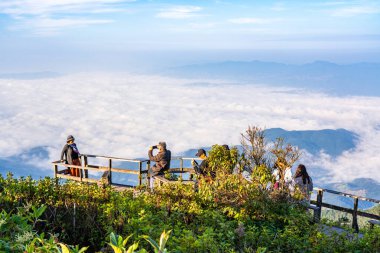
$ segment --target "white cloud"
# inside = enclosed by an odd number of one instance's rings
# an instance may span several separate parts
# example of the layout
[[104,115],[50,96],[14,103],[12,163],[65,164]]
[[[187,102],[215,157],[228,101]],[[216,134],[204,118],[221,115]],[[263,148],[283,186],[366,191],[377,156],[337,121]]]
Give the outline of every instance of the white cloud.
[[346,5],[350,4],[349,2],[345,1],[327,1],[329,2],[314,3],[312,4],[319,6],[331,6]]
[[203,9],[201,7],[197,6],[174,6],[176,7],[171,7],[167,9],[163,10],[162,10],[158,13],[157,13],[156,17],[160,18],[173,19],[183,19],[192,18],[198,16],[199,16],[199,12]]
[[114,4],[129,2],[134,2],[129,0],[62,0],[56,1],[42,0],[8,0],[0,3],[0,13],[8,14],[14,17],[22,16],[27,15],[38,16],[42,15],[65,14],[75,12],[89,13],[94,12],[100,12],[105,9],[110,10],[109,8]]
[[[105,13],[112,13],[121,11],[116,4],[120,4],[134,1],[128,0],[61,0],[57,1],[39,0],[7,0],[9,1],[0,2],[0,13],[8,15],[18,22],[11,28],[15,29],[26,30],[34,29],[34,33],[41,34],[55,34],[63,28],[88,25],[111,23],[111,20],[95,19],[90,16]],[[73,15],[79,16],[81,17],[73,17]]]
[[282,3],[275,3],[271,8],[271,10],[278,12],[281,12],[289,10],[289,8],[284,5],[286,4]]
[[219,24],[217,23],[207,22],[205,23],[189,23],[189,25],[188,25],[190,29],[201,30],[213,28]]
[[53,35],[57,34],[65,28],[74,27],[76,28],[81,27],[98,24],[106,24],[114,22],[113,20],[99,19],[76,19],[62,18],[58,19],[44,18],[38,18],[33,20],[25,21],[22,26],[14,26],[13,29],[23,29],[24,26],[28,26],[28,27],[33,29],[34,34],[43,35]]
[[[336,159],[324,155],[313,157],[307,157],[307,166],[313,173],[313,168],[320,167],[328,168],[327,180],[348,180],[359,177],[370,177],[380,181],[380,175],[377,171],[380,163],[380,97],[335,97],[286,88],[271,88],[262,86],[229,84],[222,81],[199,80],[213,85],[194,84],[194,80],[176,79],[154,76],[143,76],[127,74],[103,74],[89,73],[42,80],[0,80],[0,153],[2,157],[7,157],[38,146],[49,146],[50,161],[56,160],[68,134],[73,134],[82,153],[116,156],[125,158],[146,157],[147,148],[161,140],[166,140],[174,155],[189,149],[212,145],[216,143],[239,144],[240,133],[245,131],[248,125],[256,125],[267,128],[280,127],[290,130],[307,130],[344,128],[355,132],[361,137],[356,149],[345,153]],[[45,166],[49,169],[49,161],[45,161]]]
[[259,24],[257,25],[265,24],[269,24],[273,23],[278,22],[281,20],[279,19],[273,19],[255,18],[233,18],[235,19],[231,19],[227,20],[231,23],[238,24]]
[[379,14],[380,12],[380,8],[377,6],[352,6],[350,7],[346,7],[337,9],[332,12],[332,16],[341,17],[351,17],[360,15],[375,14]]
[[111,20],[97,20],[79,19],[40,19],[39,22],[41,23],[36,25],[39,27],[52,28],[56,28],[70,26],[84,26],[94,24],[101,24],[114,22]]

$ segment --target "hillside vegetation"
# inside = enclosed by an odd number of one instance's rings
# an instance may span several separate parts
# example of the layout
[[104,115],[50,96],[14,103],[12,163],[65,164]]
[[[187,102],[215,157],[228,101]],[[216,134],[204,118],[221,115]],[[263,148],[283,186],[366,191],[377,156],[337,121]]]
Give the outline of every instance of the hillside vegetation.
[[[179,182],[156,187],[153,192],[142,187],[118,192],[106,185],[87,184],[75,182],[58,182],[54,179],[48,178],[33,180],[29,177],[16,179],[10,174],[5,178],[0,176],[0,252],[190,252],[365,252],[377,252],[380,248],[380,228],[365,232],[362,238],[338,234],[328,235],[321,232],[320,225],[313,224],[311,215],[306,209],[298,194],[291,195],[286,188],[274,190],[266,186],[273,181],[271,174],[271,164],[274,158],[281,157],[289,162],[295,162],[298,155],[298,150],[280,140],[269,149],[263,144],[264,140],[261,129],[251,128],[243,135],[244,153],[239,155],[236,149],[227,150],[216,144],[209,153],[210,171],[216,171],[216,178],[205,177],[198,179],[197,187]],[[237,163],[240,169],[252,169],[251,183],[238,174],[231,174]]]

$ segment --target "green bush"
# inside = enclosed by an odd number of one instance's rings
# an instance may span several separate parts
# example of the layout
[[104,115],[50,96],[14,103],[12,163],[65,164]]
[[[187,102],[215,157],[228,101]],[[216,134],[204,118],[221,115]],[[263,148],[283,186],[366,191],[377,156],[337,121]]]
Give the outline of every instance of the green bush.
[[[89,247],[88,252],[95,252],[105,248],[111,249],[108,244],[111,233],[123,236],[132,235],[126,245],[126,250],[134,244],[138,243],[136,250],[152,249],[151,243],[143,238],[148,235],[152,238],[160,238],[162,231],[173,231],[165,246],[168,252],[375,252],[379,247],[380,232],[378,228],[368,232],[361,238],[351,238],[346,235],[324,235],[318,226],[313,224],[311,215],[285,192],[271,192],[257,185],[250,183],[236,175],[227,175],[223,177],[218,177],[211,183],[201,179],[197,192],[193,190],[192,186],[179,183],[175,184],[168,184],[156,189],[154,193],[144,191],[130,190],[118,192],[108,187],[71,182],[56,184],[54,180],[47,178],[36,181],[29,178],[0,177],[2,188],[0,195],[1,210],[0,227],[1,249],[10,251],[27,250],[27,244],[31,252],[39,247],[50,247],[52,251],[63,250],[59,242],[70,245],[78,245],[77,250],[81,247]],[[67,246],[70,252],[75,252],[75,247]],[[11,241],[24,243],[10,245]]]

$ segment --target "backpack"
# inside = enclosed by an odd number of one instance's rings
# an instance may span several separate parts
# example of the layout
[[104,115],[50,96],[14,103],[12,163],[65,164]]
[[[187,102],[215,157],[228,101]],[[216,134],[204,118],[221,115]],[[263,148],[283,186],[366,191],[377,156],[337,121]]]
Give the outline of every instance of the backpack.
[[68,147],[70,150],[72,160],[80,158],[79,157],[79,152],[75,144],[71,144],[69,145],[68,146]]
[[309,179],[310,181],[307,187],[308,187],[307,191],[308,189],[308,192],[312,192],[313,190],[313,184],[312,179],[309,175]]

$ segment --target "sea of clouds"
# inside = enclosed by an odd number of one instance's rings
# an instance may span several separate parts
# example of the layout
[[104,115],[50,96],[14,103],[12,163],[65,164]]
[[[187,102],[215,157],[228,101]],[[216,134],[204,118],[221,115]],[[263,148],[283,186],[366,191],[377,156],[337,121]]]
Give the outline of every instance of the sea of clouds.
[[74,135],[80,151],[84,153],[128,158],[147,157],[148,147],[162,141],[166,141],[173,154],[178,154],[192,148],[207,147],[216,143],[235,145],[240,144],[240,133],[244,132],[249,124],[267,128],[278,127],[290,130],[311,130],[343,128],[354,132],[359,135],[359,141],[355,150],[346,151],[341,156],[334,158],[322,153],[318,156],[304,155],[303,160],[311,171],[316,167],[326,168],[328,172],[324,177],[329,181],[347,181],[361,177],[368,177],[379,181],[380,151],[380,97],[337,97],[319,93],[285,87],[281,88],[255,84],[245,85],[230,83],[220,80],[191,80],[154,76],[120,73],[85,73],[38,80],[12,80],[0,79],[0,159],[20,154],[34,147],[46,146],[50,156],[43,160],[38,160],[31,158],[31,162],[37,162],[42,169],[51,170],[50,162],[59,159],[61,149],[65,142],[68,134]]

